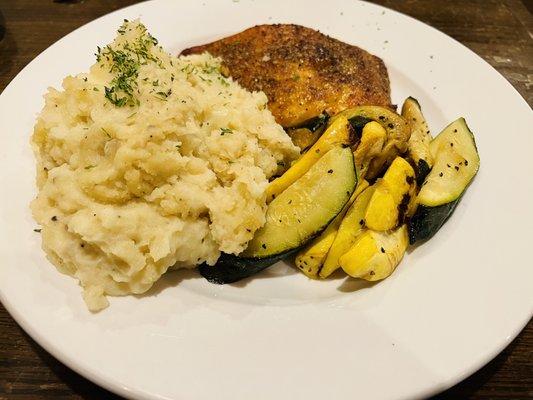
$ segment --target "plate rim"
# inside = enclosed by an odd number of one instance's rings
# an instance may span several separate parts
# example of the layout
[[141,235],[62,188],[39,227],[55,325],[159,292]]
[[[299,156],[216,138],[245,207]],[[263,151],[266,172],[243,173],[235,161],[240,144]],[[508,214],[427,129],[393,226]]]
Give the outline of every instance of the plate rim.
[[[125,398],[133,398],[168,400],[168,397],[147,391],[138,386],[125,385],[115,379],[83,365],[72,356],[63,351],[35,329],[29,321],[4,294],[0,285],[0,301],[13,319],[30,337],[50,355],[80,375],[99,386]],[[434,384],[428,389],[421,389],[408,399],[423,399],[440,393],[454,386],[475,373],[489,363],[499,354],[514,341],[533,317],[533,308],[530,313],[518,324],[513,324],[512,334],[507,337],[478,359],[467,367],[463,367],[461,373],[455,374],[453,378],[441,381],[440,384]],[[435,31],[444,39],[455,44],[468,52],[469,56],[480,61],[491,69],[506,86],[508,91],[514,91],[513,95],[519,98],[524,105],[529,106],[526,100],[514,86],[495,68],[479,55],[462,43],[438,29],[409,15],[378,4],[375,4],[365,0],[357,0],[357,2],[407,18],[411,24],[421,24],[424,28]],[[0,99],[10,90],[15,81],[52,48],[57,46],[89,25],[96,24],[102,20],[116,14],[151,3],[164,3],[165,0],[142,0],[144,1],[114,10],[88,22],[78,27],[60,38],[41,52],[19,71],[0,93]]]

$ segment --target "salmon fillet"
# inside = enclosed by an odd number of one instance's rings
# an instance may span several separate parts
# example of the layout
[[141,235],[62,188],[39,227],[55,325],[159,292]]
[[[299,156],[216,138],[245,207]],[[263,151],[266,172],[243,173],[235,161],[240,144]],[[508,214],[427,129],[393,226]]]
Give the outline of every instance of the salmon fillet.
[[278,123],[285,127],[296,126],[324,111],[332,115],[345,109],[360,105],[378,105],[391,107],[390,86],[387,70],[381,59],[356,46],[350,45],[306,27],[290,24],[276,24],[255,26],[235,35],[210,43],[186,49],[181,53],[185,55],[206,52],[222,58],[224,71],[249,91],[264,91],[269,101],[269,108]]

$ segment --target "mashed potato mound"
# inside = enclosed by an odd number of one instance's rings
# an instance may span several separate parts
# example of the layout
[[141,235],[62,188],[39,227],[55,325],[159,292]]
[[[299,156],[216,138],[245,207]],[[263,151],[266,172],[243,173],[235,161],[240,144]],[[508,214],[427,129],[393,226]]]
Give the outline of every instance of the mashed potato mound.
[[37,182],[39,193],[31,205],[34,217],[42,227],[43,249],[59,271],[77,277],[84,290],[83,295],[89,310],[97,311],[109,305],[105,295],[120,295],[145,292],[170,267],[191,267],[204,262],[213,265],[221,252],[239,254],[265,220],[265,190],[270,177],[283,171],[299,152],[265,106],[268,98],[261,92],[250,93],[220,73],[220,60],[207,54],[184,57],[173,57],[164,51],[141,23],[124,21],[113,44],[98,50],[96,65],[91,66],[90,73],[64,78],[62,91],[50,89],[45,98],[45,105],[35,125],[32,141],[37,160]]

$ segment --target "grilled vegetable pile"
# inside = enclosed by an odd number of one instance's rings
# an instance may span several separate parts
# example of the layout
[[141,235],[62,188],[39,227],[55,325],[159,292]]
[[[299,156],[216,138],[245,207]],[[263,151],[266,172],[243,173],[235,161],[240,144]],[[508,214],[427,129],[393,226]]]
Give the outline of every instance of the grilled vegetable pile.
[[204,277],[213,283],[230,283],[252,275],[288,256],[294,256],[296,268],[312,279],[324,279],[340,268],[351,277],[374,281],[388,277],[397,267],[409,245],[430,239],[450,217],[478,170],[480,161],[473,135],[463,118],[454,121],[433,139],[419,104],[415,99],[410,97],[404,102],[401,115],[386,108],[375,106],[364,106],[346,110],[330,118],[324,114],[296,129],[290,135],[303,146],[302,156],[281,176],[271,182],[266,194],[269,203],[265,223],[250,242],[245,252],[237,256],[223,254],[215,266],[200,265],[199,270]]

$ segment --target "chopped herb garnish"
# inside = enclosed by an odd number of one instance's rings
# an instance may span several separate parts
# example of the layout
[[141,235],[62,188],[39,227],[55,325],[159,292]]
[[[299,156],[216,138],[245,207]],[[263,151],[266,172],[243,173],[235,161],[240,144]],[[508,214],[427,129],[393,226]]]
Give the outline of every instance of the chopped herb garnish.
[[167,92],[160,91],[155,94],[162,97],[162,99],[166,100],[166,99],[172,92],[170,88]]
[[104,86],[105,94],[105,98],[106,98],[113,104],[118,107],[120,107],[125,106],[128,102],[129,101],[128,97],[119,97],[115,92],[115,87],[111,87],[111,88],[106,86],[105,88]]
[[96,167],[95,165],[91,165],[84,167],[85,170],[89,170]]
[[381,249],[380,249],[382,253],[385,253],[385,250],[382,246]]
[[[140,66],[148,64],[149,61],[153,62],[162,67],[161,61],[153,56],[150,52],[150,48],[158,43],[156,39],[151,36],[143,25],[138,25],[141,33],[137,40],[133,42],[126,42],[120,47],[114,48],[110,46],[103,48],[98,47],[96,57],[98,62],[105,60],[110,66],[110,72],[115,75],[109,86],[105,86],[105,98],[118,107],[122,107],[127,105],[134,106],[139,104],[138,100],[134,97],[134,92],[137,87],[137,80]],[[127,22],[119,28],[119,33],[125,31]],[[106,64],[101,64],[102,67]]]
[[223,136],[226,134],[230,134],[233,133],[233,130],[229,128],[220,128],[221,132],[220,135]]
[[218,79],[220,83],[224,86],[226,86],[226,87],[230,85],[230,84],[226,78],[222,76],[218,76]]
[[39,228],[35,228],[37,229],[33,229],[34,232],[39,233],[43,230]]

